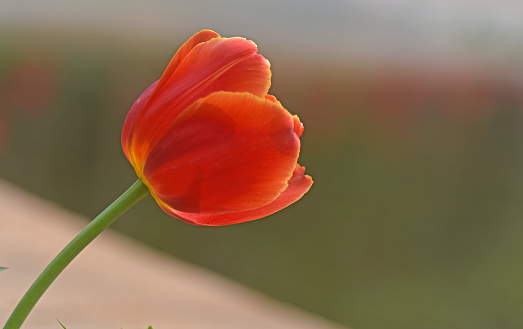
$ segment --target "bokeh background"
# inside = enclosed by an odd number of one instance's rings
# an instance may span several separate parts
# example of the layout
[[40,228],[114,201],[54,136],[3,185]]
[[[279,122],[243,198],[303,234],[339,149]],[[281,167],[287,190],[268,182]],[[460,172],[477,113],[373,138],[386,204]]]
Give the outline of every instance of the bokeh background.
[[523,5],[520,1],[440,0],[415,1],[401,0],[238,0],[218,1],[0,0],[0,177],[91,218],[135,181],[135,174],[121,152],[120,131],[127,111],[143,90],[160,76],[175,50],[196,31],[210,27],[224,36],[243,36],[256,41],[262,54],[272,62],[273,84],[271,91],[306,124],[300,160],[316,183],[302,201],[266,219],[235,226],[210,228],[192,226],[166,216],[149,197],[115,223],[113,228],[161,250],[224,275],[264,293],[356,329],[410,329],[429,328],[464,329],[523,328],[523,18]]

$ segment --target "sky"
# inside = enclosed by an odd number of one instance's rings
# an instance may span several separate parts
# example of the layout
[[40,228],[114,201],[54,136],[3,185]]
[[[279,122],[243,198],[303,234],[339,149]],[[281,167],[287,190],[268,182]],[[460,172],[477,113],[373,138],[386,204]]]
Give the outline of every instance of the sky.
[[203,28],[211,28],[226,36],[240,35],[265,43],[269,43],[292,55],[298,55],[321,60],[326,53],[338,60],[347,56],[371,58],[389,57],[474,56],[490,61],[514,61],[518,63],[523,47],[523,2],[503,0],[499,1],[462,0],[427,0],[423,1],[401,0],[228,0],[221,1],[205,0],[182,1],[160,0],[147,1],[125,0],[0,0],[0,27],[15,26],[49,27],[90,29],[122,35],[129,39],[152,38],[167,41],[172,34],[188,36]]

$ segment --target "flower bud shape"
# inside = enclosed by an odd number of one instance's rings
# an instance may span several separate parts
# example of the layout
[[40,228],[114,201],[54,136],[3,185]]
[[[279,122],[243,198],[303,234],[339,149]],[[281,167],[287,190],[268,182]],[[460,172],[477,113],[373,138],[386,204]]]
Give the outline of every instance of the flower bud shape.
[[147,88],[131,107],[124,124],[122,134],[122,145],[125,155],[162,209],[168,214],[191,224],[213,226],[245,222],[267,216],[299,200],[311,188],[312,180],[297,162],[300,150],[300,137],[304,128],[297,116],[292,116],[275,97],[267,94],[270,86],[271,75],[269,62],[257,52],[257,46],[251,41],[241,38],[223,38],[215,32],[204,29],[191,37],[175,54],[160,79]]

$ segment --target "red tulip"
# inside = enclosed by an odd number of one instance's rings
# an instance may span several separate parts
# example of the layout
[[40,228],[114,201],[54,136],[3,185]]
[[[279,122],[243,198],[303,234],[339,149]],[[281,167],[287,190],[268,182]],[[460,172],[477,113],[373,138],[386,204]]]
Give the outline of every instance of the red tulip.
[[213,31],[203,30],[189,39],[174,56],[160,79],[147,88],[130,109],[124,124],[122,134],[122,145],[126,156],[161,208],[170,215],[192,224],[203,225],[225,225],[248,221],[267,216],[286,207],[301,198],[309,189],[312,184],[311,176],[304,175],[304,168],[297,164],[300,148],[300,136],[304,129],[297,116],[292,116],[272,95],[267,95],[271,75],[269,62],[257,52],[257,47],[253,42],[240,38],[223,38]]

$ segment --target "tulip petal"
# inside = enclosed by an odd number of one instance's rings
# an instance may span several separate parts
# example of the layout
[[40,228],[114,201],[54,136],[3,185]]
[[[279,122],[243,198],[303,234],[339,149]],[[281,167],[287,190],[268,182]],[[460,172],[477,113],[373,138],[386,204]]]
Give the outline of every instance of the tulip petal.
[[208,41],[198,44],[188,52],[176,66],[174,71],[169,67],[165,74],[170,76],[164,83],[164,75],[160,80],[163,84],[161,88],[157,87],[147,106],[142,112],[135,129],[132,146],[136,157],[140,159],[145,159],[151,149],[163,135],[175,118],[186,108],[197,100],[218,91],[247,92],[260,97],[264,97],[270,86],[270,65],[267,60],[257,53],[257,47],[253,42],[240,38],[214,38]]
[[139,98],[135,102],[131,108],[125,120],[122,132],[122,144],[124,152],[128,160],[132,163],[135,168],[141,168],[143,164],[141,165],[137,165],[131,150],[135,126],[143,110],[153,95],[164,86],[180,63],[195,46],[203,42],[209,41],[214,38],[220,38],[219,34],[210,30],[202,30],[194,35],[180,47],[173,57],[159,80],[155,82],[145,90]]
[[194,47],[201,43],[206,42],[214,38],[220,38],[219,34],[213,31],[209,30],[202,30],[194,35],[180,47],[171,60],[169,64],[162,75],[157,87],[160,89],[162,88],[176,70],[180,64],[190,52]]
[[217,92],[197,101],[186,109],[173,123],[151,151],[144,166],[144,181],[149,187],[153,196],[165,207],[189,213],[215,214],[244,211],[262,207],[275,200],[286,188],[295,168],[300,146],[299,138],[294,131],[294,119],[282,106],[271,101],[246,93]]
[[296,168],[291,179],[288,182],[288,186],[286,190],[280,194],[278,198],[266,205],[256,209],[240,212],[217,214],[202,214],[181,212],[171,208],[169,206],[160,204],[163,210],[172,216],[191,224],[209,226],[215,226],[235,224],[254,220],[268,216],[282,209],[299,200],[310,188],[313,182],[311,177],[304,174],[305,168],[296,164]]
[[141,114],[156,86],[158,82],[157,80],[145,90],[138,98],[132,106],[127,115],[123,126],[121,138],[122,147],[125,155],[127,158],[135,168],[141,167],[143,166],[137,166],[134,160],[132,149],[132,145],[135,127],[138,120]]

